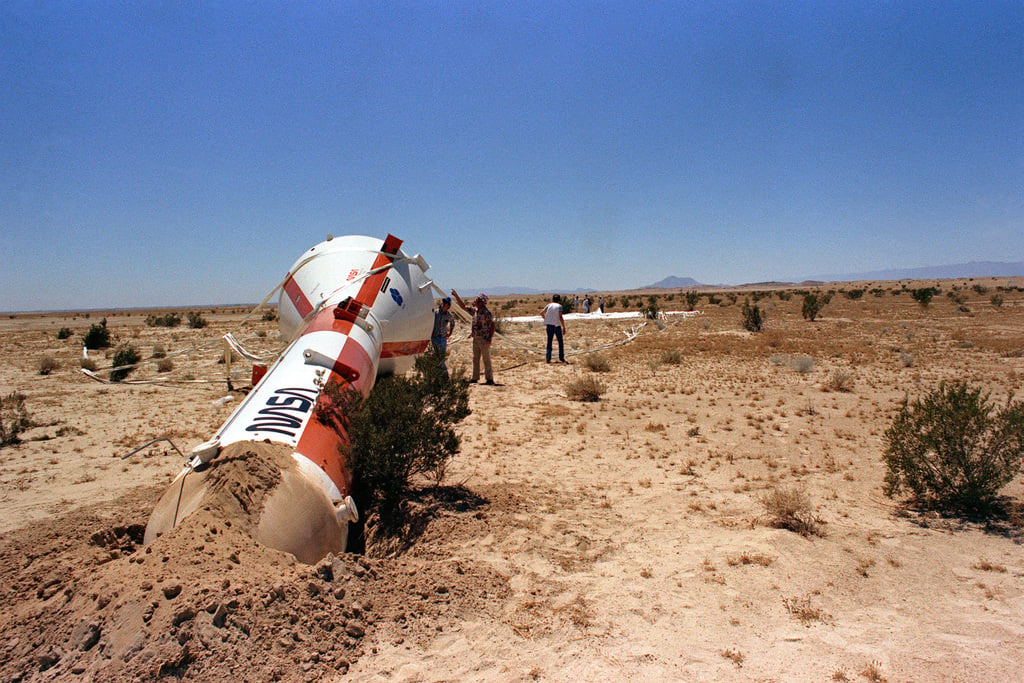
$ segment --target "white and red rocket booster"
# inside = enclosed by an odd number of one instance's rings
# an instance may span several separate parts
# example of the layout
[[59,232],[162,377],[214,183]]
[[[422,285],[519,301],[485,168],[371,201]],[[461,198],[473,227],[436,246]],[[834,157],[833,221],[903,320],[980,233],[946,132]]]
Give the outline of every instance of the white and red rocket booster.
[[297,466],[283,469],[281,482],[270,495],[261,513],[257,541],[293,554],[301,561],[313,563],[328,553],[345,550],[348,523],[359,518],[350,494],[351,476],[343,455],[348,436],[314,416],[325,385],[335,383],[369,394],[378,375],[406,371],[427,347],[432,327],[432,283],[424,274],[429,267],[421,256],[407,257],[400,249],[402,241],[390,235],[385,239],[362,236],[333,237],[313,247],[294,263],[282,287],[278,312],[282,337],[292,341],[211,440],[193,450],[190,462],[169,487],[154,510],[146,529],[145,543],[168,530],[200,505],[207,488],[206,465],[226,451],[238,453],[254,442],[271,442],[288,448]]

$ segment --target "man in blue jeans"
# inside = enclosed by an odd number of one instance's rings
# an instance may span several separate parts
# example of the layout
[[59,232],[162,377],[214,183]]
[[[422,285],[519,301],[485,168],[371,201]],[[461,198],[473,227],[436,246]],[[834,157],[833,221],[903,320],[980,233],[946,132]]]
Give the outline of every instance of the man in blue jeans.
[[434,312],[434,323],[431,338],[431,344],[440,361],[444,376],[448,378],[448,371],[446,363],[447,342],[454,328],[454,319],[450,312],[451,298],[445,297],[440,302],[439,306]]
[[560,295],[554,294],[551,301],[543,310],[543,316],[546,326],[547,337],[546,354],[546,361],[550,364],[552,353],[552,341],[556,336],[558,341],[559,362],[566,363],[564,354],[563,337],[565,330],[565,324],[560,299]]

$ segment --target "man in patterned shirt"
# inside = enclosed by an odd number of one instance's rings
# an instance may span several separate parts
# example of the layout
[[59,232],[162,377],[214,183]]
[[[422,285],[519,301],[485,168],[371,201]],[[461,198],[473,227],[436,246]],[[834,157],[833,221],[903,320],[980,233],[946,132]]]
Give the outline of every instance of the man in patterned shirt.
[[493,314],[487,307],[488,297],[484,294],[480,294],[475,300],[473,306],[468,306],[453,288],[452,293],[457,303],[473,317],[471,329],[471,335],[473,342],[473,367],[470,383],[478,382],[480,375],[480,366],[482,360],[485,376],[485,384],[494,385],[492,366],[490,356],[490,348],[495,329]]

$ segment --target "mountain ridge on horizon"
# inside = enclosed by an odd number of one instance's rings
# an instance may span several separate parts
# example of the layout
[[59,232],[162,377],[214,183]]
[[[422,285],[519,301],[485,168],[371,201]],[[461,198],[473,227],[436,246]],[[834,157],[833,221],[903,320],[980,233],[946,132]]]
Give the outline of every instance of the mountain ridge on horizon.
[[[898,268],[870,271],[808,276],[799,278],[771,280],[770,283],[787,284],[796,284],[804,282],[839,282],[869,280],[938,279],[973,277],[1024,277],[1024,261],[1010,262],[988,261],[972,261],[962,263],[906,268]],[[554,292],[565,294],[580,294],[602,291],[619,291],[596,288],[568,288],[540,289],[522,286],[495,286],[481,289],[465,288],[470,292],[485,292],[491,295],[501,296],[514,294],[533,295]],[[702,283],[691,277],[669,276],[651,284],[637,286],[632,289],[675,289],[704,286],[710,287],[750,285],[758,283],[748,282],[731,285]]]

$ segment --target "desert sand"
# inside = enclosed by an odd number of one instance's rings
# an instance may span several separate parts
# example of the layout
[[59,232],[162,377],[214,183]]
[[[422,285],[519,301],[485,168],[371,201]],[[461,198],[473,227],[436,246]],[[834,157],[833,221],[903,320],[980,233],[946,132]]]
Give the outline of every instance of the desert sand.
[[[201,513],[146,547],[141,532],[160,494],[183,465],[182,452],[207,439],[230,414],[240,394],[228,391],[218,338],[229,331],[268,351],[275,347],[276,323],[259,319],[238,329],[245,307],[200,309],[211,325],[203,329],[147,327],[145,311],[21,314],[0,317],[0,395],[21,392],[33,424],[18,443],[0,448],[0,632],[0,678],[5,681],[129,681],[168,677],[184,680],[387,681],[1021,681],[1024,670],[1024,482],[1020,476],[1006,488],[1008,515],[991,521],[948,518],[913,510],[881,494],[883,434],[904,397],[916,398],[943,380],[965,379],[1001,400],[1021,389],[1024,372],[1024,281],[942,280],[940,293],[926,309],[913,301],[902,282],[823,285],[836,292],[815,323],[801,318],[801,297],[763,288],[764,332],[743,331],[739,306],[751,291],[716,291],[717,304],[702,296],[695,315],[648,322],[631,343],[593,351],[622,337],[638,320],[570,320],[567,336],[571,365],[545,364],[541,355],[543,325],[507,322],[493,352],[498,386],[471,386],[471,414],[459,427],[463,447],[441,478],[421,481],[407,538],[306,566],[254,542],[247,515]],[[115,335],[149,356],[159,344],[173,361],[169,373],[145,364],[121,384],[100,384],[78,372],[83,332],[104,316]],[[806,493],[819,531],[806,536],[773,526],[763,498],[779,486]],[[223,504],[243,507],[275,482],[253,461]],[[493,301],[498,316],[539,314],[543,297],[505,297]],[[591,375],[606,388],[594,404],[569,400],[566,385]],[[465,368],[471,352],[461,325],[450,364]],[[662,310],[684,309],[679,291],[658,293]],[[245,387],[248,364],[234,362],[232,387]],[[126,459],[121,456],[157,437],[168,437]],[[48,375],[39,374],[43,357],[60,365]],[[856,300],[843,294],[856,287],[869,290]],[[90,355],[101,366],[110,362],[102,351]]]

